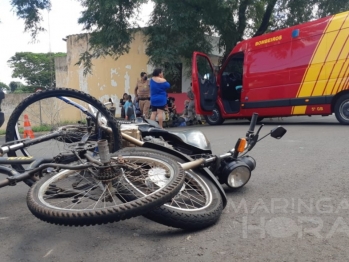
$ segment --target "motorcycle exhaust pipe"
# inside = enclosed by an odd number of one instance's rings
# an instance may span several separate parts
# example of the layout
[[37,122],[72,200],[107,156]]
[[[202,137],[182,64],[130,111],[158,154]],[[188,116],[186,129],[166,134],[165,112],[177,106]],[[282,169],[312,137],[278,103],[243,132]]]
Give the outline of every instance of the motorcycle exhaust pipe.
[[[141,141],[133,137],[122,132],[121,133],[122,137],[129,142],[131,142],[131,143],[141,147],[142,145],[143,147],[144,142]],[[110,127],[106,127],[102,125],[100,125],[100,129],[101,128],[110,134],[113,134],[113,132],[111,128]]]
[[190,162],[184,163],[180,163],[181,167],[185,170],[187,170],[195,168],[205,163],[205,159],[203,158],[201,158]]
[[136,145],[141,147],[142,145],[143,147],[144,142],[141,141],[131,136],[121,132],[122,137],[129,142],[130,142]]

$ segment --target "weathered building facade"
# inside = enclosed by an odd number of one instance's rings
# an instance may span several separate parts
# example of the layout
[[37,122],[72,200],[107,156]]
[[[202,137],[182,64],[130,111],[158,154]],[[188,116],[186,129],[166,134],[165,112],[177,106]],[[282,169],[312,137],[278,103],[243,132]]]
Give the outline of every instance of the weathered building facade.
[[[111,57],[101,58],[93,60],[92,74],[83,75],[83,66],[76,65],[82,52],[88,51],[88,36],[74,35],[66,37],[67,49],[67,57],[56,58],[55,62],[56,80],[57,87],[68,87],[83,91],[92,95],[102,101],[106,101],[110,98],[117,102],[117,110],[116,114],[120,115],[120,108],[118,108],[118,102],[124,93],[131,94],[134,98],[134,89],[141,72],[145,72],[151,74],[153,70],[152,66],[148,64],[149,57],[145,54],[146,48],[144,36],[140,30],[134,34],[134,39],[130,46],[130,51],[116,60]],[[187,77],[185,73],[182,73],[182,92],[186,92],[190,85],[191,79]],[[220,55],[217,49],[211,55],[212,60],[216,65]],[[183,72],[188,70],[188,68],[182,68]],[[212,37],[213,42],[218,40]]]

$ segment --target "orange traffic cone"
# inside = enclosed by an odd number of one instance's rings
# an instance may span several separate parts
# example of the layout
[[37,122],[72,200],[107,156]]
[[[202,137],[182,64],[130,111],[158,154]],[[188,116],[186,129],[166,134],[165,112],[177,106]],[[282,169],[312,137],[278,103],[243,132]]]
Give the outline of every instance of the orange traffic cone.
[[34,134],[32,130],[31,125],[29,120],[28,115],[25,114],[24,117],[24,138],[25,138],[29,137],[33,139],[34,138],[35,138]]

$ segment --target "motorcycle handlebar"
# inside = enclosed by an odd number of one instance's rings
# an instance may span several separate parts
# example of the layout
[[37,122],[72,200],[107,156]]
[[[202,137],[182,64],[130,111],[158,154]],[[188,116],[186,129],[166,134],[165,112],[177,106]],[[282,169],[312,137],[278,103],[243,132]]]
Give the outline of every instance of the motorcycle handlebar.
[[258,117],[258,113],[253,113],[250,124],[249,128],[248,133],[253,133],[257,122]]

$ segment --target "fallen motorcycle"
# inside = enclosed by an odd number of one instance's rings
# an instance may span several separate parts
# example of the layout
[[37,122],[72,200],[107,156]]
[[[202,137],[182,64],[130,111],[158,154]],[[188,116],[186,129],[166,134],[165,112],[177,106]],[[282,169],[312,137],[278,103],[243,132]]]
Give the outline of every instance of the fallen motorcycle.
[[[121,126],[121,131],[124,142],[124,146],[128,152],[132,152],[132,145],[134,154],[140,150],[154,149],[163,152],[160,154],[171,157],[181,164],[186,171],[186,177],[184,185],[180,191],[170,202],[147,213],[144,216],[159,223],[169,226],[186,229],[197,229],[207,227],[217,222],[227,202],[227,198],[224,190],[221,184],[226,184],[229,188],[236,189],[243,187],[250,180],[251,174],[256,166],[256,162],[254,158],[246,154],[254,148],[256,143],[268,136],[279,139],[287,132],[286,129],[280,126],[276,127],[263,137],[259,138],[259,134],[263,126],[262,124],[255,134],[254,130],[259,115],[255,113],[252,117],[249,129],[246,134],[246,137],[238,139],[233,149],[222,155],[218,156],[212,154],[210,143],[205,135],[200,131],[191,129],[178,132],[172,132],[159,128],[155,121],[143,119],[137,119],[137,123],[130,123],[124,122]],[[134,200],[130,196],[127,200]],[[122,150],[118,152],[122,154]]]
[[[24,100],[14,111],[9,120],[6,135],[7,143],[1,146],[0,155],[8,154],[9,158],[0,158],[0,164],[12,164],[13,170],[0,165],[2,172],[8,176],[4,181],[0,181],[0,187],[12,185],[24,180],[29,186],[38,180],[31,188],[27,200],[31,212],[39,218],[48,222],[65,225],[90,225],[111,222],[140,215],[144,215],[153,220],[169,226],[186,229],[198,229],[207,227],[217,222],[227,202],[226,196],[221,184],[226,183],[233,188],[239,188],[247,183],[255,166],[254,159],[245,155],[258,141],[259,130],[254,134],[256,119],[255,115],[245,138],[239,140],[234,149],[221,156],[212,155],[209,141],[202,132],[190,130],[179,132],[169,132],[156,127],[156,122],[145,121],[135,124],[120,124],[125,148],[116,152],[109,158],[107,153],[102,157],[98,143],[101,139],[108,140],[108,147],[112,152],[121,147],[121,136],[119,126],[103,105],[88,95],[68,89],[56,89],[37,93]],[[73,125],[59,126],[59,121],[48,134],[30,139],[21,137],[18,126],[23,114],[36,115],[31,113],[34,103],[47,103],[54,109],[66,110],[72,114],[72,109],[79,110],[86,120]],[[286,131],[281,126],[271,131],[268,135],[278,138],[282,137]],[[35,159],[34,154],[45,156],[45,159]],[[81,103],[75,102],[67,97],[80,99]],[[46,148],[46,152],[37,151],[41,148]],[[84,102],[88,104],[88,109],[82,106]],[[137,147],[128,147],[132,144]],[[23,157],[17,154],[22,153]],[[104,210],[108,212],[98,212]]]

